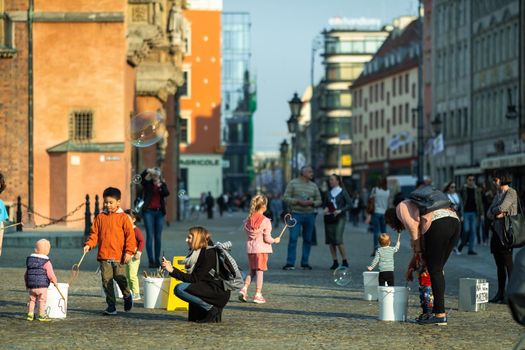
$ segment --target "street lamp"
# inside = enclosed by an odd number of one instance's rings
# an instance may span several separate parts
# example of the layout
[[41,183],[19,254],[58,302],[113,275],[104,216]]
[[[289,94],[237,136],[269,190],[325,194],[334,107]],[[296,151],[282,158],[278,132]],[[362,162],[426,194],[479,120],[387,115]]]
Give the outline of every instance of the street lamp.
[[281,157],[282,175],[282,188],[280,188],[281,194],[283,190],[284,192],[284,187],[287,181],[287,158],[289,149],[289,145],[286,139],[284,139],[280,145],[280,149],[279,147]]
[[290,118],[287,121],[288,130],[292,137],[291,142],[292,140],[292,172],[295,177],[297,169],[297,148],[296,141],[298,129],[298,116],[299,118],[302,102],[297,93],[294,93],[292,99],[288,103],[290,108],[291,114]]
[[299,116],[301,107],[302,106],[302,102],[297,93],[294,93],[294,94],[293,98],[289,101],[288,101],[290,108],[291,113],[293,117],[297,118]]
[[513,120],[518,118],[519,117],[519,113],[517,107],[513,102],[512,95],[512,91],[510,87],[508,90],[508,100],[507,111],[505,117],[508,119]]
[[437,135],[440,133],[441,133],[442,127],[442,123],[441,119],[439,115],[437,115],[432,121],[431,123],[434,134]]

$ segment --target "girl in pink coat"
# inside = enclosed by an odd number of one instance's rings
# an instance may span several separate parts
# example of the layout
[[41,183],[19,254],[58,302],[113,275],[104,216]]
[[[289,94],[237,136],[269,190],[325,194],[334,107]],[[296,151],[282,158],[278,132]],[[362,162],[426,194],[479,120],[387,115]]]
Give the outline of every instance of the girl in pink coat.
[[260,304],[267,302],[262,295],[263,274],[267,269],[268,254],[272,253],[272,249],[271,244],[281,242],[279,237],[274,239],[271,235],[272,227],[270,219],[262,215],[267,209],[267,198],[262,195],[257,195],[251,201],[249,214],[244,224],[244,229],[247,235],[246,251],[247,250],[250,271],[245,280],[245,284],[239,293],[239,299],[242,303],[247,301],[247,291],[253,278],[256,277],[256,293],[253,302]]

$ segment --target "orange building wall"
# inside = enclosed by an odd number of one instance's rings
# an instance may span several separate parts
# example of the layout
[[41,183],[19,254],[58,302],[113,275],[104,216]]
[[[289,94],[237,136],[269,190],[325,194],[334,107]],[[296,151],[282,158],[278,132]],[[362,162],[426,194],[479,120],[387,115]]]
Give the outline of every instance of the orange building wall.
[[35,0],[34,4],[35,8],[35,11],[58,12],[115,12],[124,11],[127,4],[127,0]]
[[184,58],[184,65],[191,65],[191,91],[190,98],[181,98],[181,110],[191,110],[191,143],[187,146],[181,146],[181,153],[202,154],[218,153],[220,145],[220,119],[221,85],[221,11],[185,10],[184,15],[191,24],[191,53]]
[[[50,157],[46,150],[69,139],[69,118],[71,111],[79,109],[89,109],[94,111],[94,143],[126,142],[129,119],[133,104],[129,84],[134,84],[134,76],[126,62],[125,23],[34,23],[34,206],[36,211],[49,216],[52,201],[57,209],[63,201],[67,203],[67,212],[83,201],[86,193],[101,194],[103,189],[109,185],[119,187],[123,193],[123,203],[129,203],[130,163],[130,151],[128,142],[124,153],[87,153],[69,154],[68,159]],[[36,1],[36,10],[57,11],[112,11],[125,10],[125,2],[115,1]],[[61,161],[67,174],[50,174],[50,165]],[[51,192],[56,180],[63,184],[68,191]],[[120,160],[100,162],[100,155],[118,156]],[[71,165],[70,157],[77,154],[81,160],[79,165]]]

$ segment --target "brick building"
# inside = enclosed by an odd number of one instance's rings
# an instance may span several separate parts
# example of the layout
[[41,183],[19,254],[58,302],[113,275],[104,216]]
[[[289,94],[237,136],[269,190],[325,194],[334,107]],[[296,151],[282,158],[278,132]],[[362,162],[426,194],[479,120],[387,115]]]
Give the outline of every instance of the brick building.
[[[20,194],[24,203],[46,217],[61,217],[82,203],[86,194],[101,194],[106,186],[116,186],[122,190],[124,208],[131,204],[132,157],[140,158],[138,154],[133,155],[129,139],[129,117],[143,108],[145,103],[137,96],[153,96],[167,105],[168,96],[175,94],[177,82],[182,85],[181,27],[173,29],[174,9],[180,8],[180,1],[137,1],[57,0],[35,1],[0,0],[0,102],[1,148],[0,169],[7,177],[8,189],[1,195],[8,205]],[[35,215],[34,220],[36,224],[48,223],[47,219]],[[82,219],[83,213],[79,211],[69,219]],[[150,66],[164,73],[152,76]],[[82,226],[83,221],[67,223],[68,226]]]

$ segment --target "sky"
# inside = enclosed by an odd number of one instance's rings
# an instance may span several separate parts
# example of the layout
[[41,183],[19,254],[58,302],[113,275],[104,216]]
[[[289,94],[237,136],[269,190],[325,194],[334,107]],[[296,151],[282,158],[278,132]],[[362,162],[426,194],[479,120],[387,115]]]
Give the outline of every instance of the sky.
[[[328,26],[328,18],[338,16],[352,18],[366,17],[380,19],[383,24],[391,23],[392,19],[402,15],[416,15],[418,0],[223,0],[223,12],[249,12],[251,17],[251,31],[252,67],[257,79],[257,108],[254,125],[254,151],[259,152],[278,152],[279,146],[283,139],[289,138],[286,122],[290,115],[289,107],[287,101],[291,99],[294,92],[298,92],[300,97],[310,83],[310,67],[312,42],[315,36]],[[316,57],[315,74],[316,83],[322,76],[321,57]]]

